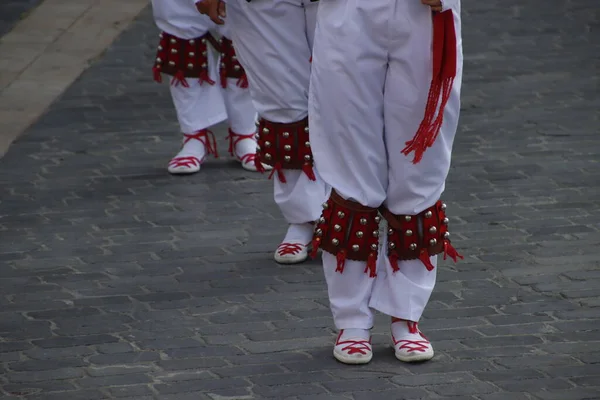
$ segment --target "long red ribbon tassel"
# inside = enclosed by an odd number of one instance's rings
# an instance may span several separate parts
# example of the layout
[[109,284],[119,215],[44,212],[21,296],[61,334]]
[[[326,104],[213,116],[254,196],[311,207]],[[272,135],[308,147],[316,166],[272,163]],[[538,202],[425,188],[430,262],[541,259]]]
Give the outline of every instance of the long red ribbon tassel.
[[456,76],[456,65],[457,61],[456,46],[456,34],[452,9],[433,15],[433,76],[423,119],[413,139],[406,142],[406,146],[401,153],[407,156],[412,152],[414,153],[413,165],[421,161],[426,150],[433,145],[438,136],[442,126],[444,109],[449,99],[453,83]]

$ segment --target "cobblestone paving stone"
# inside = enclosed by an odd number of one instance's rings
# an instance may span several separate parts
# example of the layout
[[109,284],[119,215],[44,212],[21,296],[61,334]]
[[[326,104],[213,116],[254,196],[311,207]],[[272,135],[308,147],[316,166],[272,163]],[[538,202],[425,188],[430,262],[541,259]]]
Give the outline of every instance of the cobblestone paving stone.
[[23,17],[25,15],[40,4],[44,0],[2,0],[0,3],[0,37],[9,32]]
[[[375,361],[364,367],[341,366],[330,356],[333,333],[319,261],[291,267],[277,266],[270,254],[286,228],[272,200],[271,181],[245,171],[226,157],[208,162],[200,175],[173,178],[165,172],[165,164],[178,148],[179,138],[167,87],[151,83],[149,69],[157,37],[148,10],[92,68],[88,70],[12,148],[0,164],[0,399],[58,400],[133,399],[329,399],[381,399],[576,400],[600,398],[600,205],[598,64],[599,44],[591,41],[599,26],[597,0],[515,1],[463,1],[466,58],[462,123],[446,194],[456,245],[467,256],[465,262],[440,266],[439,282],[421,325],[436,347],[436,359],[422,365],[400,365],[387,346],[387,320],[380,316],[375,327]],[[224,129],[218,129],[220,152],[225,153]]]

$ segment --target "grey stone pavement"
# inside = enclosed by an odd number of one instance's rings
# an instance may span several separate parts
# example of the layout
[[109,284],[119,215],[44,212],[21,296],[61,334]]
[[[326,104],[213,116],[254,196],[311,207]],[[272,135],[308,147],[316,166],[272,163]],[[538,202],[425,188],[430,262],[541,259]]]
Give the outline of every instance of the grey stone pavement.
[[[190,177],[171,177],[164,166],[180,145],[167,87],[152,83],[150,69],[157,35],[148,10],[49,110],[0,160],[0,399],[44,400],[167,399],[392,399],[565,400],[600,399],[600,154],[598,80],[599,43],[591,42],[599,27],[597,0],[510,1],[463,1],[466,60],[462,120],[446,194],[455,244],[467,257],[462,263],[440,265],[439,282],[421,325],[438,352],[433,361],[415,366],[397,363],[387,341],[387,320],[379,315],[374,335],[375,359],[369,366],[353,367],[337,364],[330,355],[334,334],[319,260],[296,266],[278,266],[270,258],[286,227],[272,200],[272,183],[262,176],[245,172],[226,156],[207,163],[200,174]],[[218,130],[221,154],[226,152],[223,127]]]
[[42,2],[44,0],[0,0],[0,37],[8,32],[30,11]]

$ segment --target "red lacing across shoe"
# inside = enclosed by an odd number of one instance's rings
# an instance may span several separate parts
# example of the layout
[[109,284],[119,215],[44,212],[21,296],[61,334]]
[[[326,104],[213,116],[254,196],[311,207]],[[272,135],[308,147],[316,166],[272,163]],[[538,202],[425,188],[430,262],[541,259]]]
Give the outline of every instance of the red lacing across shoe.
[[202,130],[198,131],[193,134],[184,134],[185,139],[183,144],[185,144],[192,140],[197,140],[204,144],[207,154],[213,154],[218,159],[218,154],[216,140],[213,132],[207,129]]
[[251,139],[255,138],[256,133],[246,134],[240,134],[236,133],[229,129],[229,134],[226,139],[229,139],[229,151],[230,155],[234,156],[240,160],[244,164],[250,163],[255,161],[256,157],[256,153],[250,153],[240,156],[235,152],[235,146],[242,140]]
[[344,330],[341,330],[339,334],[336,342],[336,346],[341,345],[347,345],[340,350],[347,352],[348,355],[356,354],[360,354],[365,355],[371,350],[370,343],[371,345],[371,340],[348,340],[340,341],[340,337],[342,336]]
[[[420,352],[424,352],[428,350],[430,343],[425,336],[418,328],[418,323],[411,321],[405,321],[411,334],[417,334],[425,340],[396,340],[392,333],[392,338],[394,342],[394,346],[403,343],[397,350],[406,350],[410,353],[416,351]],[[396,320],[392,323],[401,321],[403,320],[398,319],[394,319]]]
[[[197,140],[204,144],[206,150],[206,154],[213,154],[217,159],[218,156],[216,140],[213,132],[207,129],[203,129],[192,134],[184,134],[184,145],[193,140]],[[182,167],[190,167],[202,164],[206,157],[200,158],[193,156],[185,156],[181,157],[175,157],[170,161],[169,166]]]
[[204,160],[204,158],[201,160],[196,157],[192,156],[187,156],[189,157],[177,157],[171,160],[169,164],[169,167],[183,167],[190,168],[192,167],[201,165]]
[[298,243],[290,243],[284,242],[279,245],[277,249],[278,254],[282,256],[287,255],[295,255],[301,252],[305,246],[302,245]]

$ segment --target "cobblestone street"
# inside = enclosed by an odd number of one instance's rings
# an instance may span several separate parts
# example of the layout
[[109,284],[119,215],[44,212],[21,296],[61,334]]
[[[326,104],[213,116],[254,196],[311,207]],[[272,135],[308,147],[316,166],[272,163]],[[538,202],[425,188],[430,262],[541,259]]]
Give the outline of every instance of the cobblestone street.
[[600,400],[600,151],[599,44],[600,12],[597,0],[497,0],[485,1],[463,0],[465,63],[462,116],[446,194],[454,244],[466,260],[440,265],[436,289],[420,326],[437,350],[433,361],[417,365],[400,364],[388,346],[388,320],[380,314],[374,331],[374,360],[365,367],[339,365],[330,354],[335,336],[319,259],[296,266],[276,265],[271,254],[287,228],[272,198],[272,182],[262,175],[244,171],[226,154],[225,127],[215,129],[221,157],[209,159],[200,173],[189,177],[170,177],[165,166],[181,145],[168,87],[152,81],[151,67],[158,38],[149,8],[0,159],[0,400],[95,400],[99,399],[176,400],[274,399],[297,400],[461,399],[474,400]]

